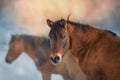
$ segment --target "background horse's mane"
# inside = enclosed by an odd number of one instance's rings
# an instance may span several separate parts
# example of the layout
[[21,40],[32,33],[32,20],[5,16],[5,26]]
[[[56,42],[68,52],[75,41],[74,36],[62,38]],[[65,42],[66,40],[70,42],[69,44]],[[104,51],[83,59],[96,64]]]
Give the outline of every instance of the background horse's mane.
[[32,46],[34,49],[36,45],[40,45],[49,46],[50,44],[49,43],[49,39],[46,37],[42,37],[29,35],[25,34],[20,35],[16,34],[18,35],[13,35],[11,41],[9,42],[12,42],[16,40],[16,37],[20,38],[18,39],[21,40],[28,44],[32,45]]

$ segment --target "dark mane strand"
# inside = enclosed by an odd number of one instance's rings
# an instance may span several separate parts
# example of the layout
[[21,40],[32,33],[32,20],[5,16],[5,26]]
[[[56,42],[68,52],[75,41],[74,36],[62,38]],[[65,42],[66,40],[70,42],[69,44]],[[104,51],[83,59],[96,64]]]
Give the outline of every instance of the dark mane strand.
[[67,21],[67,23],[68,23],[81,28],[84,32],[85,31],[88,29],[89,25],[85,24],[76,23],[71,21]]
[[20,35],[20,36],[23,40],[24,41],[28,44],[32,45],[33,50],[34,49],[36,45],[33,37],[29,35]]
[[104,30],[104,31],[109,33],[113,35],[113,36],[117,36],[117,34],[109,30]]
[[28,44],[32,45],[33,50],[34,49],[38,46],[44,46],[42,45],[47,46],[51,45],[47,43],[49,43],[49,39],[45,38],[46,37],[42,37],[34,36],[34,37],[30,35],[28,35],[22,34],[24,35],[20,35],[20,38],[24,40],[22,41],[24,41]]

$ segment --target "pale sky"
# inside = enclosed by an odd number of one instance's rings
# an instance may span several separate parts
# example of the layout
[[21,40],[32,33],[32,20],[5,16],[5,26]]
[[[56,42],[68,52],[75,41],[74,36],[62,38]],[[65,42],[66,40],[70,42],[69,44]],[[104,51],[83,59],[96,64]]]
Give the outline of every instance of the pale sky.
[[62,18],[66,19],[69,14],[71,14],[70,20],[80,22],[89,24],[93,24],[97,22],[100,22],[109,18],[113,12],[115,13],[119,11],[117,7],[119,7],[119,3],[120,1],[117,2],[117,0],[14,0],[7,2],[7,0],[6,1],[6,8],[9,8],[15,14],[16,18],[16,24],[19,25],[23,24],[26,25],[27,29],[31,31],[33,34],[46,35],[48,34],[49,29],[46,23],[46,19],[48,18],[52,20],[57,20]]

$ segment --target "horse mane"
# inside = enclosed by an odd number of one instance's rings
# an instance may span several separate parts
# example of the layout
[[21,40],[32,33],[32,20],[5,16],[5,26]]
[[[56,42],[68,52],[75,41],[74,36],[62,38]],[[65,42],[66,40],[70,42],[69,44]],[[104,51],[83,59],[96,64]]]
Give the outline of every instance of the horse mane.
[[114,36],[117,36],[117,34],[109,30],[104,30],[104,31],[109,33]]
[[32,47],[34,50],[36,47],[36,45],[34,37],[29,35],[20,35],[20,37],[23,41],[24,42],[33,46]]
[[27,35],[23,34],[25,35],[20,35],[21,38],[27,43],[31,44],[33,47],[34,49],[36,46],[36,45],[40,46],[40,45],[44,46],[42,45],[47,46],[51,45],[49,43],[49,39],[45,37],[41,37],[35,36]]
[[31,45],[34,50],[36,47],[37,46],[41,46],[39,45],[45,46],[49,46],[50,44],[49,43],[49,39],[46,37],[41,37],[29,35],[25,34],[21,34],[23,35],[13,35],[10,42],[14,42],[16,39],[17,41],[16,36],[20,39],[17,40],[22,40],[26,43]]
[[[89,25],[87,24],[83,24],[70,21],[71,20],[67,20],[67,24],[68,23],[75,26],[79,27],[85,31],[88,29]],[[117,36],[117,34],[109,30],[103,30],[106,32],[114,36]],[[69,19],[69,17],[67,18]]]
[[84,24],[73,22],[69,20],[67,20],[67,23],[80,28],[84,31],[86,31],[88,29],[89,25],[88,24]]

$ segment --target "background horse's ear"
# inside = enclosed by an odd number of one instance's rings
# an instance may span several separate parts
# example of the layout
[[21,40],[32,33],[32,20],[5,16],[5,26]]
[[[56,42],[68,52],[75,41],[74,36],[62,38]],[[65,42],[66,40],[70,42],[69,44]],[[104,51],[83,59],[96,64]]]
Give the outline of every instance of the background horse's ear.
[[15,35],[11,34],[9,35],[12,37]]
[[17,34],[14,36],[16,40],[21,40],[20,35]]
[[50,28],[53,26],[54,22],[48,19],[47,18],[47,23]]

